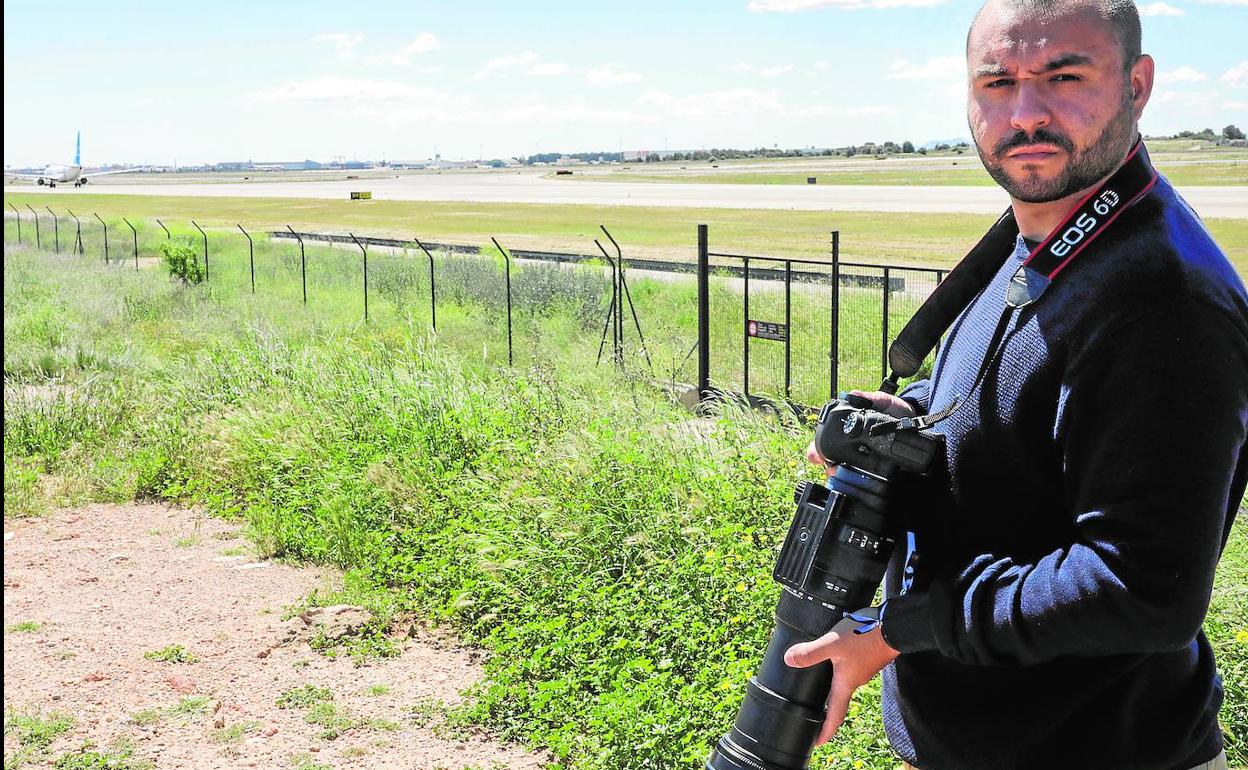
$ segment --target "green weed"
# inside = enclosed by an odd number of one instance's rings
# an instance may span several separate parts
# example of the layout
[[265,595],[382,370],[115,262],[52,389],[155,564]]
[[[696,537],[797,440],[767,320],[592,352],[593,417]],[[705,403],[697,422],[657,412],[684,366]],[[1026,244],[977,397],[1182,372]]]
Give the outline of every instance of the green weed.
[[43,629],[43,624],[36,621],[21,621],[7,626],[6,631],[12,633],[33,633]]
[[161,649],[145,652],[143,658],[150,660],[164,662],[184,664],[190,664],[198,662],[198,658],[196,656],[184,649],[183,645],[171,645]]
[[253,720],[239,722],[214,730],[211,735],[212,742],[230,745],[241,743],[246,735],[259,731],[261,724]]
[[155,766],[154,762],[133,758],[134,748],[129,741],[122,739],[114,743],[109,749],[99,751],[93,741],[84,741],[80,748],[72,752],[68,752],[57,759],[54,766],[59,770],[153,770]]
[[330,701],[334,698],[330,689],[307,684],[283,691],[275,703],[280,708],[305,708],[318,703]]
[[10,707],[5,709],[4,732],[6,736],[14,736],[19,747],[37,752],[45,751],[56,738],[69,732],[76,725],[76,718],[64,712],[54,711],[44,714],[37,710],[23,711]]

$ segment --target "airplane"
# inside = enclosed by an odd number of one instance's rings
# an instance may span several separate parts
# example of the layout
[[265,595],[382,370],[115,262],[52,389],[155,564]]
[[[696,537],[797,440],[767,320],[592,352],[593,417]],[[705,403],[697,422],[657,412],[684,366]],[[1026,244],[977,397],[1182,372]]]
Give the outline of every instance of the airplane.
[[86,174],[82,173],[82,167],[80,159],[80,144],[81,132],[77,132],[74,160],[72,164],[55,164],[47,166],[41,174],[23,174],[6,172],[5,176],[31,179],[35,179],[37,184],[41,186],[45,184],[51,188],[55,188],[57,183],[68,183],[72,182],[75,188],[86,185],[89,179],[94,177],[143,170],[139,168],[130,168],[96,172]]

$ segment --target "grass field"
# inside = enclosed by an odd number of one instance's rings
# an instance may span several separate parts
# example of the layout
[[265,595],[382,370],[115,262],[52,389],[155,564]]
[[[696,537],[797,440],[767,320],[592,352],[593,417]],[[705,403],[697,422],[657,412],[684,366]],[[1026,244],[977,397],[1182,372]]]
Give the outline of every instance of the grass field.
[[[257,282],[269,291],[252,296],[237,242],[221,250],[210,284],[184,287],[161,272],[14,247],[8,222],[5,255],[5,513],[12,517],[91,500],[163,499],[243,518],[264,555],[337,564],[348,570],[347,594],[332,598],[435,619],[487,652],[487,678],[452,719],[551,750],[564,764],[582,769],[695,768],[731,722],[770,629],[777,588],[770,576],[774,554],[792,514],[792,482],[813,473],[800,456],[809,428],[726,407],[717,419],[701,423],[630,371],[587,365],[598,335],[577,308],[602,309],[601,286],[544,274],[557,289],[527,295],[545,309],[526,319],[525,338],[551,342],[524,346],[515,367],[505,367],[496,322],[470,287],[449,278],[435,336],[407,294],[420,291],[379,261],[375,321],[364,325],[350,251],[315,249],[308,308],[299,295],[297,252],[265,243]],[[1248,761],[1248,512],[1242,511],[1220,566],[1207,627],[1228,692],[1222,715],[1233,765]],[[817,753],[818,770],[887,770],[897,765],[881,731],[877,685],[860,690],[841,736]],[[158,232],[145,223],[145,247]]]
[[[596,255],[593,239],[602,237],[596,226],[604,223],[621,243],[626,257],[654,256],[692,261],[696,255],[696,225],[709,224],[711,251],[827,259],[831,230],[840,230],[842,260],[946,268],[959,260],[993,222],[993,217],[962,214],[899,214],[868,212],[834,212],[407,202],[403,201],[356,202],[310,199],[153,197],[75,193],[71,205],[81,218],[94,211],[106,218],[161,219],[171,226],[190,231],[191,218],[207,228],[234,230],[236,222],[250,229],[282,229],[288,224],[297,229],[438,240],[486,245],[493,235],[507,248],[544,248]],[[1248,276],[1248,219],[1207,219],[1206,224],[1241,276]],[[73,224],[60,209],[69,198],[36,193],[6,194],[4,199],[26,214],[25,237],[32,238],[27,203],[41,212],[46,232],[51,218],[43,207],[55,204],[64,228]]]

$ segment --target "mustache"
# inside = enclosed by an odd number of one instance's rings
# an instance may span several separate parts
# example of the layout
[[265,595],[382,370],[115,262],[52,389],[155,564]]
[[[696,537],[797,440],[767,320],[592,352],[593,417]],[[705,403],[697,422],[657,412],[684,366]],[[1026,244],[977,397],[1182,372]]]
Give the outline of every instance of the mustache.
[[1040,128],[1030,135],[1023,131],[1019,131],[997,143],[994,148],[994,155],[999,158],[1011,150],[1020,147],[1036,144],[1051,144],[1069,153],[1074,153],[1074,146],[1072,141],[1066,137]]

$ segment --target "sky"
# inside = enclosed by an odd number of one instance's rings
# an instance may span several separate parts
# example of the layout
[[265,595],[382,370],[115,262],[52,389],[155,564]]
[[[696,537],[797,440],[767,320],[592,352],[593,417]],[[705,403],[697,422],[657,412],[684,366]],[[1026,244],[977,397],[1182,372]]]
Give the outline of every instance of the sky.
[[[776,147],[785,148],[966,138],[964,45],[967,26],[979,4],[970,0],[761,0],[585,2],[249,2],[183,3],[6,1],[4,5],[4,162],[7,168],[70,161],[76,131],[83,131],[83,163],[192,164],[226,161],[346,160],[490,159],[549,152]],[[1140,126],[1146,135],[1248,124],[1248,0],[1141,0],[1145,50],[1157,59],[1158,83]]]

